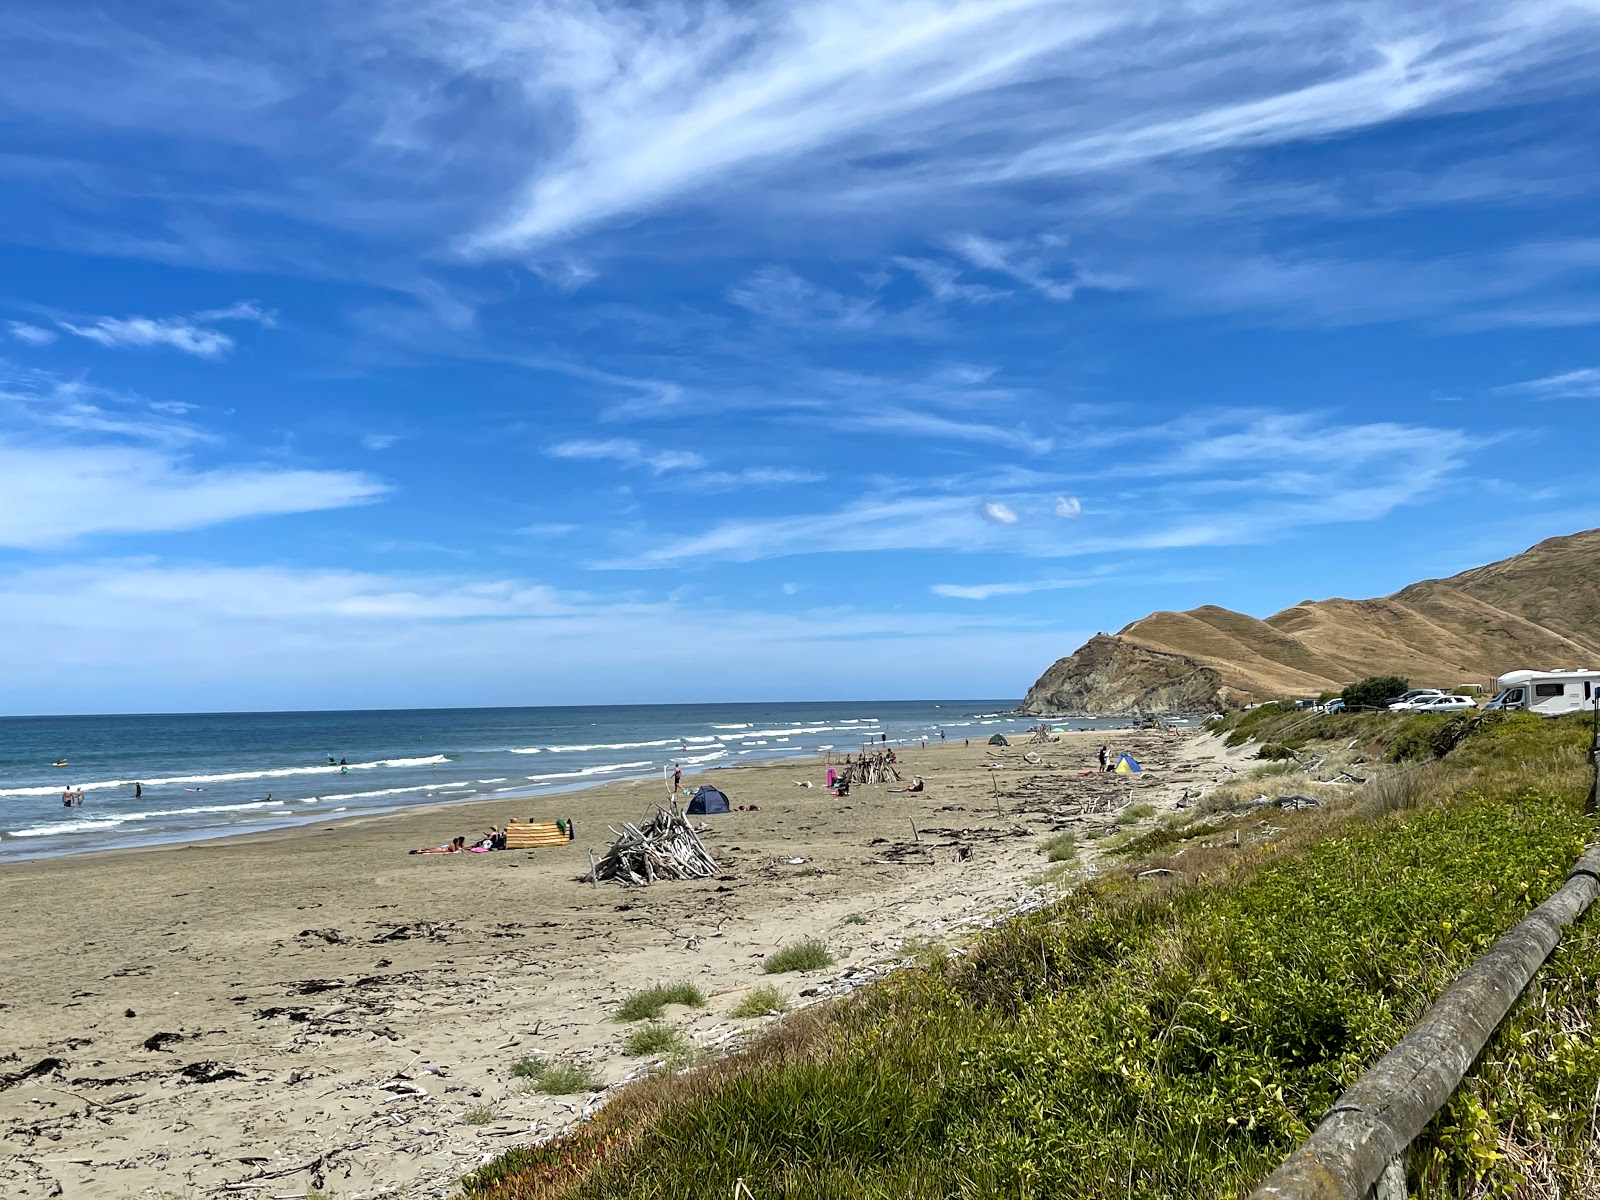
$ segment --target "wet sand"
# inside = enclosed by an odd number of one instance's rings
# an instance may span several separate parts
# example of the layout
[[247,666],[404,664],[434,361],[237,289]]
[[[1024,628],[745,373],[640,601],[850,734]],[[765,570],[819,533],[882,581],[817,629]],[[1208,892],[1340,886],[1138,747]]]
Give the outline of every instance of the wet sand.
[[[1060,734],[1050,746],[943,745],[900,750],[902,776],[927,778],[919,795],[868,784],[837,800],[824,790],[821,760],[751,766],[686,777],[687,787],[708,780],[758,811],[701,818],[718,877],[635,889],[575,881],[612,840],[606,826],[639,819],[667,795],[658,781],[619,783],[565,796],[452,805],[181,847],[107,853],[0,866],[0,1194],[14,1198],[293,1196],[321,1186],[340,1198],[449,1196],[462,1173],[507,1148],[568,1124],[600,1097],[552,1098],[524,1091],[510,1069],[520,1057],[589,1063],[611,1084],[649,1065],[620,1052],[627,1027],[611,1017],[625,995],[656,982],[693,981],[711,998],[707,1010],[668,1010],[668,1019],[705,1047],[724,1047],[764,1022],[727,1017],[749,988],[777,982],[798,1005],[840,993],[894,967],[908,938],[957,939],[965,928],[1049,893],[1036,883],[1051,799],[1097,793],[1165,808],[1226,775],[1225,754],[1209,736],[1118,732],[1113,742],[1153,768],[1142,777],[1085,777],[1104,732]],[[409,857],[405,851],[521,817],[576,819],[573,844],[527,852]],[[763,975],[763,957],[807,936],[826,941],[840,962],[806,975]]]

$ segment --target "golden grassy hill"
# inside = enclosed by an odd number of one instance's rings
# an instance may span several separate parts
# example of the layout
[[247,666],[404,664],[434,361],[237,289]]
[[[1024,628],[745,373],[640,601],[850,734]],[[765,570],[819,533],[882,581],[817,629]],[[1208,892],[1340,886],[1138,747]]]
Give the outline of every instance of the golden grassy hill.
[[1372,674],[1400,674],[1421,685],[1449,688],[1469,681],[1487,686],[1497,674],[1519,667],[1574,667],[1600,665],[1600,532],[1600,528],[1542,542],[1522,554],[1445,579],[1423,581],[1381,599],[1305,601],[1263,620],[1209,605],[1182,612],[1156,612],[1109,636],[1099,636],[1046,671],[1024,700],[1024,711],[1097,713],[1199,711],[1281,697],[1315,695]]

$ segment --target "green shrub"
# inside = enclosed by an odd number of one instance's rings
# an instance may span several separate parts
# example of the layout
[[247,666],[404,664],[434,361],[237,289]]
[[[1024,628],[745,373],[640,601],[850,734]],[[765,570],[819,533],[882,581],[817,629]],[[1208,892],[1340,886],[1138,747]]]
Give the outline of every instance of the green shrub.
[[1273,742],[1262,745],[1256,757],[1271,762],[1294,759],[1298,756],[1295,750],[1280,743]]
[[807,940],[779,950],[768,956],[763,965],[763,970],[768,974],[811,971],[827,967],[835,962],[835,958],[822,942],[814,940]]
[[708,1000],[701,989],[692,983],[681,982],[667,985],[656,985],[628,996],[619,1006],[615,1015],[618,1021],[631,1021],[660,1018],[665,1005],[675,1004],[696,1008],[704,1008]]
[[692,1051],[692,1044],[681,1031],[660,1023],[652,1023],[636,1028],[629,1032],[623,1043],[623,1053],[633,1057],[664,1057],[671,1058],[688,1054]]
[[748,992],[730,1012],[731,1016],[737,1018],[751,1018],[786,1013],[790,1007],[788,999],[780,988],[772,985],[763,985]]
[[557,1061],[540,1061],[524,1058],[513,1065],[512,1075],[526,1080],[529,1090],[550,1095],[567,1095],[594,1092],[604,1089],[603,1079],[595,1069],[586,1064]]
[[1041,849],[1049,862],[1070,862],[1077,858],[1076,835],[1071,832],[1064,832],[1053,837],[1044,843]]
[[1368,677],[1343,689],[1341,697],[1348,708],[1384,709],[1388,704],[1409,690],[1410,685],[1408,679],[1393,675]]
[[494,1105],[485,1104],[473,1108],[464,1113],[462,1119],[465,1124],[477,1126],[491,1123],[498,1117],[498,1111]]
[[864,926],[868,923],[867,919],[864,915],[857,913],[853,913],[846,916],[842,923],[848,925]]

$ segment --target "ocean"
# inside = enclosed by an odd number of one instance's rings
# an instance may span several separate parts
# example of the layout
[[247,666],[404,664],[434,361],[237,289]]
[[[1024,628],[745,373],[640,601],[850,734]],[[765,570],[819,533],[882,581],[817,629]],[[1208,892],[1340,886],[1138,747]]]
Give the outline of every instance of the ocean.
[[[1015,700],[560,707],[0,718],[0,861],[221,836],[442,802],[527,796],[530,816],[564,815],[539,798],[619,779],[658,777],[680,762],[687,774],[754,761],[853,751],[868,742],[914,743],[926,739],[983,737],[1025,729],[1037,720],[1014,715]],[[63,808],[61,792],[83,788],[82,807]],[[1085,729],[1118,722],[1078,720],[1066,726]]]

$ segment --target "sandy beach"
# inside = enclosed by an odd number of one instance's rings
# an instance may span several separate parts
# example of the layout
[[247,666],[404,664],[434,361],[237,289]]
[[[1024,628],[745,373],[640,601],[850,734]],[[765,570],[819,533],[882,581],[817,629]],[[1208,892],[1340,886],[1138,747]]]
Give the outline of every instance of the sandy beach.
[[[338,1197],[442,1197],[480,1161],[574,1121],[593,1097],[552,1098],[524,1091],[509,1069],[522,1056],[591,1063],[611,1084],[649,1065],[623,1055],[615,1007],[630,992],[657,982],[692,980],[711,998],[706,1010],[668,1009],[668,1019],[705,1047],[724,1048],[764,1022],[726,1015],[747,989],[776,981],[798,1005],[845,991],[901,962],[908,939],[957,940],[968,926],[1048,893],[1036,883],[1052,800],[1099,790],[1164,810],[1227,775],[1230,756],[1206,735],[1118,732],[1113,741],[1152,768],[1143,776],[1084,776],[1104,733],[1060,734],[1050,746],[943,745],[901,750],[901,774],[927,778],[919,795],[868,785],[839,800],[823,791],[820,759],[722,770],[699,776],[759,810],[705,818],[704,842],[721,867],[717,878],[634,889],[576,882],[619,820],[636,821],[666,795],[659,781],[621,783],[558,797],[439,807],[189,846],[87,855],[0,867],[0,949],[8,966],[0,983],[0,1192],[9,1197],[303,1197],[314,1187]],[[574,843],[537,851],[426,857],[405,853],[519,817],[576,819]],[[761,960],[776,948],[810,936],[826,941],[839,963],[805,975],[762,975]]]

